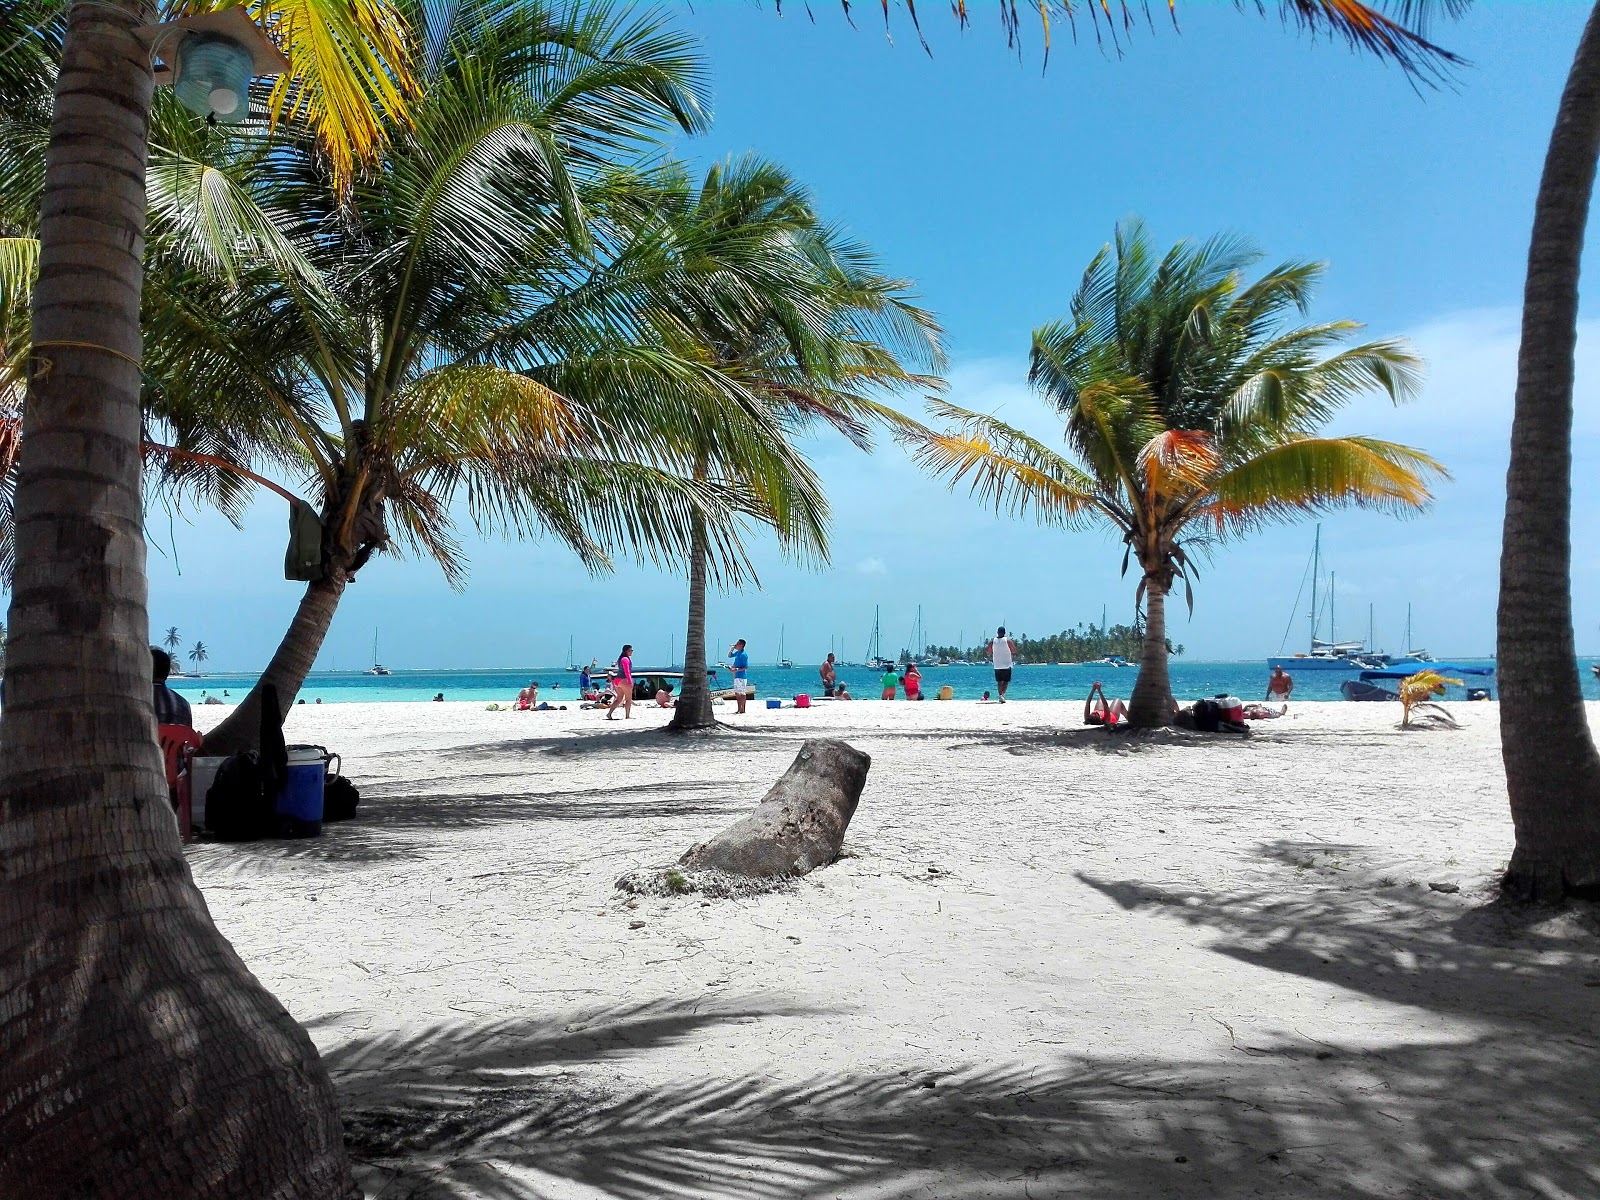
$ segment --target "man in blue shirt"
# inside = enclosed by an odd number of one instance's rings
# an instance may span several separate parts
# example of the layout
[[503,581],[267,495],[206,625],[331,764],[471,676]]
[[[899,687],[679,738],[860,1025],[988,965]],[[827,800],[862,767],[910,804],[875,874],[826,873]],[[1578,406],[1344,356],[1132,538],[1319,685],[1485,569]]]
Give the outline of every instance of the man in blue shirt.
[[730,649],[730,663],[733,673],[733,685],[738,714],[745,714],[749,687],[747,672],[749,660],[744,639],[738,639]]

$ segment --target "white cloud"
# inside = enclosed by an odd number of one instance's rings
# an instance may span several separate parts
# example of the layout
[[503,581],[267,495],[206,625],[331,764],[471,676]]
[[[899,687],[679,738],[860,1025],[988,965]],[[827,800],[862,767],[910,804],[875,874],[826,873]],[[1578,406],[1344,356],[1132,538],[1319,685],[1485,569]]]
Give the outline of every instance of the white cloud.
[[870,557],[857,562],[856,569],[858,574],[873,576],[884,576],[888,574],[887,566],[881,558],[875,557]]

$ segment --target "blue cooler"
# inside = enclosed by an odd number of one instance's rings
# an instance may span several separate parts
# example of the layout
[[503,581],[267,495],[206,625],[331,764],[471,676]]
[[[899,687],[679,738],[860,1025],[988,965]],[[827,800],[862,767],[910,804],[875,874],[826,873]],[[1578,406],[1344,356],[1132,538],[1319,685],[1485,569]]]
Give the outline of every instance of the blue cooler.
[[324,785],[331,756],[322,746],[292,745],[287,747],[287,771],[285,783],[277,798],[276,807],[282,835],[290,837],[312,837],[320,835],[324,809]]

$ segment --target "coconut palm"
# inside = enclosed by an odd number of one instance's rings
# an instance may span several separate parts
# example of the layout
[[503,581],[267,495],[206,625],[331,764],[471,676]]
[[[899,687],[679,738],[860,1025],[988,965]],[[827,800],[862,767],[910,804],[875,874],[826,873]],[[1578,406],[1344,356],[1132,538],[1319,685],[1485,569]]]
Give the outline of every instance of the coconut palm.
[[[418,4],[408,10],[425,40],[421,87],[408,127],[392,131],[381,177],[358,181],[338,210],[314,156],[279,153],[259,196],[304,254],[313,274],[247,270],[233,287],[218,288],[213,276],[178,279],[165,303],[150,309],[153,374],[163,382],[151,405],[186,442],[217,437],[258,463],[307,476],[310,503],[296,508],[320,542],[299,609],[255,690],[206,742],[217,753],[254,742],[264,687],[272,685],[287,708],[307,674],[349,580],[382,550],[412,550],[435,558],[457,582],[465,567],[450,511],[457,499],[479,530],[555,534],[598,569],[619,549],[651,555],[686,553],[691,521],[722,527],[722,514],[746,502],[655,464],[649,455],[671,447],[660,432],[686,414],[706,372],[637,342],[644,330],[629,319],[664,268],[658,257],[615,253],[619,222],[635,210],[609,160],[673,125],[692,130],[701,121],[701,67],[685,39],[651,22],[596,7],[576,13],[506,0],[443,9]],[[251,314],[262,335],[243,341],[233,331]]]
[[1589,15],[1568,76],[1547,151],[1537,197],[1525,284],[1502,542],[1497,629],[1497,671],[1501,692],[1501,742],[1516,843],[1504,881],[1509,894],[1558,903],[1570,894],[1591,895],[1600,890],[1600,762],[1583,697],[1575,649],[1571,587],[1572,427],[1580,269],[1600,146],[1600,4]]
[[197,668],[209,659],[209,652],[203,642],[197,641],[188,654],[189,661]]
[[[781,168],[753,157],[714,166],[696,183],[681,168],[660,173],[651,181],[650,218],[633,231],[636,244],[674,264],[648,302],[647,323],[669,353],[702,365],[712,380],[755,405],[736,410],[765,430],[768,447],[785,447],[810,428],[829,425],[865,448],[871,424],[914,425],[870,393],[942,386],[938,380],[913,374],[907,363],[940,361],[936,322],[907,299],[904,282],[885,276],[868,250],[848,241],[821,221],[808,194]],[[809,467],[795,449],[790,469],[778,469],[763,456],[724,451],[728,439],[702,418],[690,417],[687,440],[678,446],[690,477],[717,490],[748,497],[756,520],[776,531],[781,545],[802,558],[826,556],[826,502]],[[683,685],[670,728],[677,731],[714,728],[706,673],[705,604],[714,547],[703,522],[696,524],[688,557],[689,599]],[[701,410],[725,423],[726,405]]]
[[1445,472],[1421,451],[1365,437],[1322,438],[1317,432],[1349,399],[1377,390],[1399,403],[1414,395],[1421,365],[1402,341],[1346,342],[1361,326],[1347,320],[1296,326],[1289,318],[1306,313],[1321,265],[1289,261],[1247,281],[1244,274],[1262,255],[1235,237],[1178,243],[1162,257],[1142,223],[1127,222],[1091,262],[1072,301],[1070,318],[1034,332],[1029,380],[1065,422],[1066,454],[993,417],[935,401],[935,415],[951,423],[943,433],[919,439],[918,460],[934,474],[969,486],[988,504],[1062,528],[1107,522],[1124,541],[1124,567],[1138,566],[1137,601],[1144,604],[1144,651],[1130,706],[1130,725],[1148,727],[1168,724],[1173,707],[1167,667],[1166,599],[1180,579],[1190,604],[1198,550],[1266,524],[1347,505],[1405,514],[1430,500],[1427,481]]
[[164,646],[170,651],[176,651],[181,644],[182,640],[178,629],[175,625],[168,628],[163,639]]
[[[44,176],[24,427],[15,492],[16,570],[10,605],[4,739],[0,739],[0,832],[9,880],[0,937],[5,993],[30,997],[0,1014],[0,1091],[15,1099],[0,1112],[0,1194],[50,1196],[103,1191],[109,1179],[128,1194],[328,1196],[350,1191],[350,1176],[331,1086],[308,1037],[251,974],[215,927],[193,885],[166,804],[166,784],[152,725],[141,501],[140,314],[147,136],[153,81],[149,49],[136,30],[159,14],[146,0],[79,0],[67,11]],[[383,0],[265,0],[252,8],[288,36],[302,114],[315,123],[334,168],[375,150],[372,102],[393,109],[407,82],[407,62]],[[151,1021],[153,1000],[182,1019]],[[8,37],[4,86],[14,78]]]

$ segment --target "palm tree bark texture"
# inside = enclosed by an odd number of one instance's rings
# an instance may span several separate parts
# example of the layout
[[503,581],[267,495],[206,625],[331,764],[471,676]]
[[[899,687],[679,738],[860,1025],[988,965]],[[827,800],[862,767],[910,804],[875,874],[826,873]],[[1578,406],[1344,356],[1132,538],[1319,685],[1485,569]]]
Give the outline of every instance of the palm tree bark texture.
[[213,924],[182,855],[154,733],[140,492],[140,311],[148,122],[153,84],[149,49],[136,32],[154,8],[137,0],[96,0],[72,5],[58,85],[41,225],[41,269],[34,302],[35,345],[16,500],[17,571],[11,606],[4,720],[0,730],[0,1197],[339,1197],[352,1191],[331,1084],[308,1037],[251,974]]
[[1516,844],[1504,882],[1508,893],[1528,899],[1557,900],[1571,893],[1600,893],[1600,762],[1583,702],[1576,658],[1571,599],[1571,436],[1580,264],[1600,145],[1600,8],[1587,21],[1562,97],[1539,188],[1526,278],[1502,545],[1497,635],[1502,748]]

